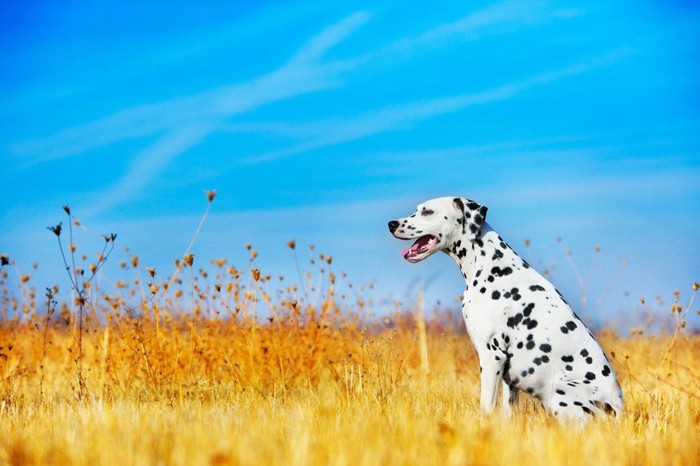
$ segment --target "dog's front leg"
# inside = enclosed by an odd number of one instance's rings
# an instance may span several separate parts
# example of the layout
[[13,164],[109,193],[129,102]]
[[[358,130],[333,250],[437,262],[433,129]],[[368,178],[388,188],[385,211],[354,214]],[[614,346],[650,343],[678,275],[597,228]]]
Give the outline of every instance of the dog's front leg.
[[493,412],[497,401],[498,393],[502,378],[502,373],[503,363],[495,360],[488,352],[486,356],[481,362],[481,397],[480,402],[482,413],[489,414]]
[[502,390],[502,408],[504,413],[506,417],[511,417],[513,412],[513,408],[517,405],[518,401],[518,390],[512,385],[504,380],[503,379],[501,388]]

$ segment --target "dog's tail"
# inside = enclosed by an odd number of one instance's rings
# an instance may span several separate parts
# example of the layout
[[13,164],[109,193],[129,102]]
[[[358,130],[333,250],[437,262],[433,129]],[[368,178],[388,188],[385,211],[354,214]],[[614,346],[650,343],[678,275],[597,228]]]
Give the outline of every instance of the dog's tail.
[[596,408],[602,412],[609,415],[613,415],[617,418],[622,418],[624,415],[624,403],[621,388],[618,382],[615,380],[615,388],[610,395],[609,400],[597,400],[592,402]]

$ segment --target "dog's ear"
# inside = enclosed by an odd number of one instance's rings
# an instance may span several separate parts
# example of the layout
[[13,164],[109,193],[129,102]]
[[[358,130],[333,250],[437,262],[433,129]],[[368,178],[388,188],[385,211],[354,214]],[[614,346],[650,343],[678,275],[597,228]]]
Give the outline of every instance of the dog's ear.
[[465,198],[457,197],[453,199],[453,207],[461,213],[462,219],[461,217],[462,234],[467,234],[467,229],[474,240],[480,235],[482,227],[483,227],[488,209],[487,207]]
[[466,234],[466,220],[467,222],[466,214],[466,210],[465,205],[462,198],[457,197],[453,199],[453,206],[461,215],[461,219],[460,223],[462,227],[462,234]]

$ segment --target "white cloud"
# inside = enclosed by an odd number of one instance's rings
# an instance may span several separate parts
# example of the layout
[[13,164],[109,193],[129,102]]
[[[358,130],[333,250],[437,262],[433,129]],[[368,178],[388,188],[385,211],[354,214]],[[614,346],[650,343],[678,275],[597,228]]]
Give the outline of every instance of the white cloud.
[[209,134],[210,130],[208,126],[198,125],[185,128],[178,128],[158,140],[152,145],[136,155],[132,164],[128,168],[126,174],[112,186],[101,192],[96,193],[92,196],[94,200],[84,210],[83,215],[89,218],[132,198],[145,187],[161,172],[166,168],[168,162],[199,143]]
[[[270,152],[251,157],[239,163],[252,164],[267,162],[281,158],[359,139],[389,131],[396,131],[418,121],[436,116],[461,110],[470,107],[509,99],[524,91],[552,83],[565,78],[579,75],[617,61],[629,52],[625,49],[620,49],[600,57],[584,61],[556,70],[536,75],[481,92],[424,100],[381,108],[352,119],[335,118],[322,122],[301,124],[300,128],[312,128],[317,126],[320,130],[314,139],[284,149]],[[269,124],[270,129],[279,128],[291,133],[291,124]]]
[[[32,161],[39,162],[79,154],[119,141],[149,135],[166,134],[138,154],[124,176],[112,186],[94,195],[95,200],[86,211],[94,215],[131,199],[163,170],[169,161],[193,147],[214,131],[246,131],[246,125],[228,125],[225,120],[271,103],[338,86],[342,80],[343,73],[365,63],[370,54],[340,61],[323,61],[324,55],[366,23],[372,16],[366,12],[357,12],[331,25],[312,38],[285,63],[276,70],[246,82],[233,84],[197,94],[127,109],[96,121],[72,128],[50,136],[17,144],[11,148],[15,154],[27,157],[33,154],[43,154]],[[300,134],[307,141],[289,148],[247,159],[244,163],[257,163],[361,138],[387,131],[392,131],[418,120],[476,105],[506,99],[523,89],[544,84],[566,76],[586,71],[586,65],[579,65],[482,92],[416,102],[383,109],[355,119],[319,122],[308,125],[272,124],[272,129]],[[408,39],[397,41],[379,49],[378,54],[399,48],[416,47],[459,34],[470,33],[505,24],[532,22],[544,14],[528,2],[508,1],[473,13],[457,21],[445,24]],[[266,126],[253,126],[247,129],[260,130]]]
[[416,34],[396,40],[374,50],[366,53],[355,59],[362,62],[364,66],[385,66],[398,60],[407,60],[411,55],[434,48],[441,47],[448,41],[475,41],[489,36],[520,31],[524,27],[530,27],[551,21],[570,20],[582,14],[580,10],[568,10],[548,9],[547,2],[537,1],[507,0],[470,13],[454,21],[448,22]]
[[291,60],[271,72],[246,82],[234,84],[192,95],[127,109],[101,119],[62,131],[53,135],[16,144],[9,149],[16,155],[27,157],[37,154],[43,154],[33,161],[40,162],[81,153],[119,141],[199,124],[205,122],[213,124],[222,119],[243,113],[267,104],[335,86],[340,78],[340,73],[352,65],[347,62],[322,61],[324,54],[351,34],[369,19],[369,13],[357,12],[326,28],[292,56]]
[[349,65],[345,62],[341,67],[335,62],[321,62],[325,53],[346,38],[369,19],[369,13],[358,12],[326,28],[292,56],[289,61],[273,72],[249,81],[190,96],[129,109],[97,121],[66,130],[53,136],[16,145],[13,149],[18,154],[44,153],[42,160],[59,158],[83,152],[121,140],[163,132],[167,133],[137,155],[124,176],[112,186],[94,195],[96,200],[87,208],[86,216],[94,215],[132,198],[164,169],[168,162],[200,142],[225,118],[240,114],[273,102],[332,87],[339,78],[337,74]]
[[397,40],[375,50],[346,60],[321,62],[324,54],[342,41],[372,18],[368,12],[357,12],[326,28],[292,56],[290,60],[276,70],[247,82],[230,85],[192,95],[126,109],[104,118],[68,129],[46,137],[16,143],[10,147],[10,152],[18,156],[27,157],[30,164],[83,153],[119,141],[139,137],[207,121],[213,125],[225,118],[240,114],[267,104],[300,95],[333,87],[339,84],[342,73],[357,67],[387,61],[377,56],[396,56],[396,50],[419,49],[459,35],[475,38],[508,24],[522,25],[557,17],[557,11],[548,13],[541,2],[532,3],[516,0],[503,2],[469,14],[464,17],[428,30],[413,37]]

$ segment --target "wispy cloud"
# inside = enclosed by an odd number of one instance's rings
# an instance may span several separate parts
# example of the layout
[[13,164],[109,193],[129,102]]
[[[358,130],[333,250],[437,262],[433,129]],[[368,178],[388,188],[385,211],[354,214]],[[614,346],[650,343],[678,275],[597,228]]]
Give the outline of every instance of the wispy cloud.
[[441,42],[459,36],[473,40],[511,26],[532,24],[552,18],[570,18],[571,14],[562,16],[558,11],[546,11],[546,3],[509,0],[471,13],[459,19],[427,30],[410,37],[396,40],[369,52],[347,59],[332,61],[322,61],[324,54],[349,36],[370,19],[372,14],[364,11],[357,12],[330,26],[313,38],[278,69],[243,83],[238,83],[191,95],[127,109],[98,120],[64,130],[50,136],[19,142],[10,147],[10,153],[26,158],[28,164],[46,161],[83,153],[115,142],[149,135],[208,120],[212,124],[222,119],[240,114],[270,103],[309,93],[334,87],[340,84],[342,73],[361,66],[387,62],[386,57],[398,57],[397,52],[439,46]]
[[124,110],[99,120],[65,130],[50,136],[23,142],[11,146],[10,152],[19,156],[30,157],[38,153],[42,156],[33,158],[34,163],[78,154],[119,141],[199,124],[205,121],[212,123],[274,102],[325,89],[338,85],[341,73],[352,65],[347,62],[323,61],[324,54],[346,38],[371,18],[368,12],[357,12],[330,26],[314,37],[279,68],[249,81],[221,87],[213,90],[152,104],[139,106]]
[[163,170],[168,162],[199,143],[225,119],[271,103],[336,86],[341,74],[350,64],[323,60],[325,53],[345,39],[370,18],[367,12],[357,12],[326,28],[311,40],[278,69],[252,80],[185,97],[129,109],[94,122],[66,130],[50,137],[18,144],[12,148],[15,154],[27,156],[34,153],[45,154],[34,162],[79,154],[115,142],[136,137],[165,133],[149,147],[134,156],[135,161],[120,180],[95,196],[95,201],[85,209],[90,214],[94,215],[130,199]]
[[[421,120],[479,105],[510,99],[521,92],[581,74],[612,63],[627,55],[628,49],[620,49],[599,57],[502,85],[486,91],[432,99],[385,107],[352,119],[337,118],[316,124],[304,123],[298,133],[302,133],[315,126],[322,129],[314,138],[287,148],[262,154],[243,160],[242,164],[254,164],[272,161],[277,159],[352,141],[386,132],[399,130]],[[287,132],[291,131],[290,126],[270,124],[269,129],[279,128]]]
[[92,197],[96,199],[84,209],[83,215],[90,217],[132,198],[145,187],[160,173],[166,168],[168,162],[201,142],[210,133],[211,127],[204,125],[195,125],[184,128],[178,128],[158,140],[153,144],[136,155],[133,162],[128,168],[125,175],[113,185],[102,192],[95,193]]
[[470,13],[453,21],[447,22],[407,37],[400,38],[354,58],[355,61],[360,62],[365,66],[386,66],[397,61],[409,59],[415,54],[420,54],[435,48],[443,47],[446,42],[465,41],[474,41],[490,36],[518,31],[522,29],[552,21],[559,21],[572,19],[582,14],[581,10],[566,10],[549,8],[548,2],[539,1],[507,0]]
[[527,24],[553,15],[543,12],[543,6],[519,1],[507,1],[472,13],[455,21],[425,31],[413,37],[390,42],[376,50],[341,60],[324,60],[328,51],[345,40],[372,17],[367,11],[356,12],[329,26],[313,37],[277,69],[242,83],[236,83],[200,93],[124,110],[101,119],[68,129],[47,137],[21,142],[11,147],[11,152],[26,159],[25,163],[30,164],[81,154],[116,142],[140,137],[153,136],[157,138],[151,145],[135,155],[134,161],[120,180],[93,197],[97,200],[86,210],[96,214],[131,199],[162,171],[167,163],[198,144],[210,134],[217,131],[273,130],[293,133],[304,142],[289,148],[247,159],[243,163],[258,163],[395,130],[419,120],[477,105],[509,98],[519,91],[585,71],[582,67],[560,70],[482,92],[421,101],[381,109],[355,119],[330,120],[308,124],[230,125],[230,119],[269,104],[342,85],[345,73],[374,60],[379,55],[392,54],[401,49],[419,49],[458,35],[473,37],[491,32],[505,26]]

